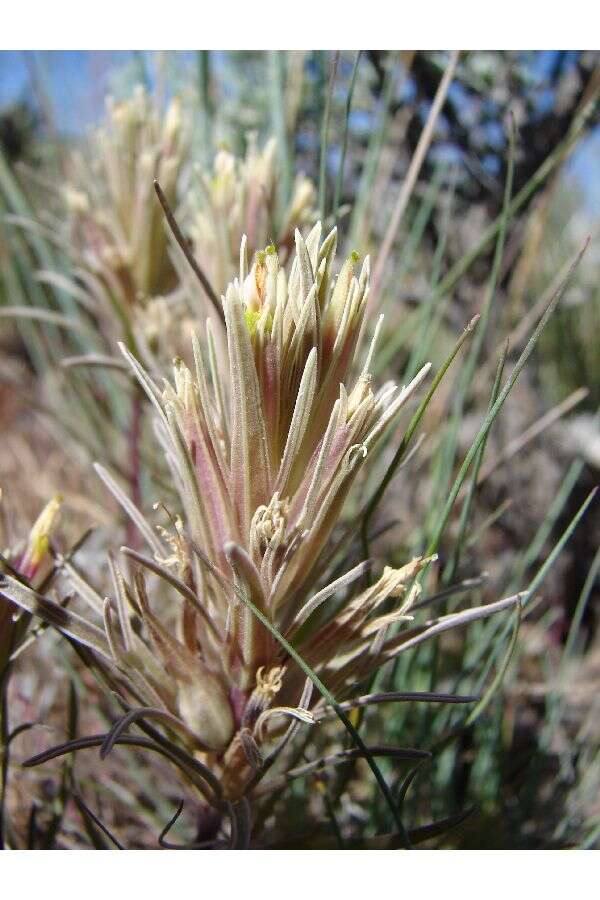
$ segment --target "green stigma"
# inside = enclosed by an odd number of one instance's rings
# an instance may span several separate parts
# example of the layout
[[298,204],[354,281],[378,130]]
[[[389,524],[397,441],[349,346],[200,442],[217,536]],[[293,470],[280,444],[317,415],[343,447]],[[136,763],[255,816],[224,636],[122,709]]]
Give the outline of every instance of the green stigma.
[[256,310],[246,309],[244,313],[246,323],[250,336],[253,337],[256,331],[257,325],[259,319],[261,314],[260,310]]
[[[255,310],[247,309],[243,312],[250,337],[253,338],[257,330],[259,320],[262,315],[263,310]],[[269,313],[264,324],[263,330],[265,334],[270,334],[273,322],[273,315]]]

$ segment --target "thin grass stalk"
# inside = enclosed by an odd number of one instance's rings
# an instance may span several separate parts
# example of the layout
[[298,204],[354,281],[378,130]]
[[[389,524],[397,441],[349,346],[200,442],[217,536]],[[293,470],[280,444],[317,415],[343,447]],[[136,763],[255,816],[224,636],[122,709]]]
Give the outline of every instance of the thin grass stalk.
[[512,123],[509,133],[508,167],[503,200],[503,207],[490,278],[487,284],[481,311],[481,323],[473,341],[464,366],[459,375],[450,422],[438,466],[434,495],[439,496],[447,491],[457,451],[457,437],[466,398],[474,377],[489,322],[492,304],[495,295],[504,253],[508,224],[514,172],[515,142],[515,131]]
[[587,608],[588,602],[600,570],[600,548],[595,555],[578,598],[562,652],[557,675],[548,695],[545,732],[542,739],[548,747],[552,737],[556,733],[564,714],[568,667],[575,652],[584,615]]
[[[487,442],[487,436],[479,448],[474,465],[473,472],[461,511],[456,541],[451,558],[443,574],[443,582],[448,585],[455,579],[459,566],[462,549],[466,536],[470,513],[478,483],[478,478]],[[508,351],[508,343],[507,343],[498,364],[488,411],[492,408],[497,399],[504,368]]]
[[[64,344],[56,323],[52,325],[52,316],[62,315],[54,311],[51,301],[52,297],[65,317],[65,324],[72,320],[79,323],[69,336],[74,341],[74,349],[86,352],[97,346],[96,334],[82,314],[79,305],[71,295],[61,287],[60,277],[48,282],[48,290],[44,289],[40,278],[31,276],[31,253],[36,261],[40,261],[47,271],[61,272],[61,268],[51,249],[51,243],[32,231],[28,231],[23,238],[13,227],[11,234],[7,236],[17,274],[13,285],[26,300],[19,306],[19,315],[42,316],[48,311],[47,326],[38,338],[34,337],[34,347],[29,340],[28,345],[38,358],[42,347],[53,367],[58,365],[64,352]],[[8,205],[26,220],[30,220],[32,213],[28,202],[0,153],[0,190],[4,191]],[[115,388],[113,380],[102,374],[101,382],[109,400],[112,414],[116,416],[122,407],[122,395]],[[83,405],[79,392],[74,392],[74,403],[80,405],[83,419],[90,419],[90,410]],[[41,371],[47,372],[49,365]]]
[[285,114],[285,57],[283,51],[268,51],[268,74],[271,97],[271,111],[273,132],[276,137],[280,164],[280,196],[279,201],[281,210],[285,209],[290,197],[291,189],[291,178],[292,166],[288,144],[288,139]]
[[320,153],[318,199],[318,207],[322,218],[326,220],[326,186],[327,166],[328,144],[328,134],[330,121],[334,87],[340,55],[340,50],[334,52],[330,65],[330,72],[328,80],[321,126],[320,139]]
[[[224,324],[224,317],[221,304],[215,291],[193,254],[186,239],[182,233],[159,182],[155,178],[154,188],[174,238],[201,285],[206,295],[220,319]],[[128,348],[135,353],[135,345],[128,342]]]
[[578,599],[565,643],[560,663],[561,675],[564,675],[564,670],[574,653],[580,630],[587,605],[590,596],[600,569],[600,549],[598,549],[594,557]]
[[[522,593],[520,602],[519,621],[527,614],[525,607],[540,587],[592,502],[596,493],[596,489],[590,493],[557,542],[548,557]],[[478,665],[492,642],[493,646],[479,677],[476,689],[481,690],[504,644],[511,626],[511,618],[498,629],[492,622],[488,628],[488,633],[478,641],[474,655],[471,660],[471,667]],[[430,747],[430,751],[436,757],[453,743],[464,731],[474,711],[470,712],[460,724],[449,730]],[[504,678],[514,650],[510,643],[504,661],[499,670]],[[462,674],[455,686],[455,690],[459,689],[460,682],[465,680]],[[491,684],[495,687],[496,678]],[[470,725],[476,721],[474,716]],[[488,691],[482,696],[487,697]],[[492,696],[490,691],[490,701]]]
[[[592,503],[598,490],[594,488],[580,507],[556,543],[523,592],[522,607],[522,618],[526,618],[535,609],[535,604],[531,604],[526,608],[540,587],[551,570]],[[471,660],[471,665],[476,665],[480,662],[486,647],[490,647],[490,641],[494,640],[494,632],[500,632],[490,653],[485,667],[482,672],[477,685],[479,691],[499,653],[510,627],[510,623],[504,625],[499,628],[494,627],[492,622],[488,627],[488,633],[480,643]]]
[[[576,145],[576,141],[580,136],[594,111],[600,91],[599,87],[574,121],[569,133],[552,151],[511,202],[508,215],[511,219],[520,211],[552,172],[565,161]],[[500,215],[484,232],[477,244],[453,265],[436,289],[436,300],[450,293],[473,264],[497,236],[502,226],[502,215]]]
[[343,182],[347,150],[349,130],[349,126],[352,104],[360,60],[362,51],[358,50],[355,57],[352,73],[345,106],[344,128],[341,149],[341,157],[335,184],[333,206],[333,210],[334,226],[338,223]]
[[[33,214],[29,202],[23,193],[9,166],[0,148],[0,192],[4,194],[7,207],[19,215],[31,221]],[[26,236],[26,241],[31,247],[36,257],[45,269],[54,270],[60,269],[56,259],[50,248],[50,244],[33,231],[29,231]],[[75,302],[64,291],[54,291],[57,301],[66,314],[72,314],[77,311]]]
[[500,689],[502,685],[512,660],[516,649],[519,632],[522,619],[522,603],[519,602],[515,611],[513,631],[504,659],[498,669],[494,678],[485,692],[483,696],[467,717],[465,723],[465,727],[469,727],[473,725],[486,709]]
[[563,511],[585,465],[582,459],[577,458],[572,462],[549,509],[545,519],[541,524],[529,545],[517,562],[508,584],[514,585],[521,582],[526,572],[535,562],[539,557],[559,517]]
[[[444,530],[461,487],[468,471],[492,425],[533,351],[541,334],[548,322],[583,254],[587,248],[589,242],[587,241],[575,259],[565,280],[550,303],[527,344],[516,363],[512,372],[493,406],[486,416],[461,466],[442,512],[435,526],[433,534],[427,546],[426,557],[434,554],[437,550]],[[421,578],[423,573],[418,573]]]
[[446,98],[460,55],[460,51],[452,51],[448,65],[438,88],[424,128],[422,132],[404,180],[373,271],[372,289],[370,298],[374,306],[377,302],[382,284],[383,274],[396,237],[434,133],[438,118]]
[[236,591],[237,597],[250,609],[253,614],[281,645],[309,679],[327,702],[335,711],[338,717],[346,729],[351,739],[367,762],[387,803],[404,847],[409,848],[410,844],[407,833],[399,814],[398,809],[392,794],[378,765],[353,724],[333,695],[290,643],[286,640],[269,620],[252,602],[244,591]]
[[542,416],[521,434],[507,444],[499,455],[492,459],[483,469],[478,476],[478,487],[491,476],[490,475],[521,451],[547,429],[588,397],[590,392],[588,388],[582,387],[577,389],[561,402],[555,406]]
[[[524,592],[519,612],[519,622],[538,605],[533,603],[525,613],[523,608],[532,598],[543,582],[588,509],[595,495],[594,490],[582,505],[565,530],[549,555],[529,584]],[[483,631],[472,655],[471,666],[477,666],[481,661],[486,648],[492,645],[492,649],[478,679],[477,689],[481,690],[507,638],[510,627],[510,620],[503,625],[489,627]],[[465,723],[448,732],[432,750],[436,753],[452,742],[459,736],[467,725]],[[499,670],[504,678],[514,652],[513,641],[510,642],[504,661]],[[496,678],[484,696],[495,687]],[[516,636],[512,636],[516,644]]]
[[[458,567],[462,545],[466,531],[470,509],[477,483],[477,476],[485,451],[487,436],[482,443],[476,455],[468,492],[462,507],[457,537],[452,555],[442,574],[442,584],[447,585],[455,579]],[[437,680],[439,665],[439,658],[440,650],[439,641],[435,641],[428,649],[429,655],[428,667],[429,671],[429,690],[433,690]],[[498,397],[505,362],[508,351],[508,345],[506,345],[502,356],[498,364],[496,375],[492,390],[488,411],[492,408]],[[447,611],[447,604],[444,604],[444,611]]]
[[[392,279],[395,284],[402,285],[410,271],[417,249],[420,245],[434,209],[440,192],[444,176],[443,167],[437,165],[430,183],[418,208],[406,238],[405,245]],[[412,317],[408,314],[394,329],[378,354],[374,366],[374,374],[380,375],[387,367],[408,340],[412,341],[413,325]],[[446,239],[444,234],[446,221],[450,219],[448,208],[442,220],[442,235],[437,244],[433,264],[430,286],[430,295],[422,306],[421,322],[430,315],[434,307],[433,301],[434,295],[433,289],[437,281],[436,274],[438,259],[441,267],[443,248]],[[435,326],[430,329],[429,341],[425,341],[421,336],[414,340],[411,352],[412,361],[418,356],[424,358],[427,353],[427,348],[431,342],[431,333],[435,331]],[[392,300],[391,294],[386,292],[380,305],[383,312]],[[441,316],[444,307],[439,303],[437,317]],[[413,366],[409,364],[407,371]]]
[[364,230],[364,224],[369,206],[372,189],[388,127],[388,123],[394,92],[398,82],[397,66],[399,59],[395,54],[389,58],[380,101],[381,105],[377,126],[373,128],[371,134],[354,201],[349,231],[349,244],[353,247],[363,243],[361,236]]
[[204,165],[209,166],[213,137],[213,112],[211,98],[211,73],[210,50],[198,50],[197,55],[197,77],[199,108],[199,123],[201,151]]
[[[30,356],[34,370],[38,376],[45,372],[50,365],[51,357],[51,350],[46,345],[43,334],[36,326],[34,321],[18,318],[14,320],[18,332]],[[18,274],[10,256],[4,265],[2,276],[5,287],[5,295],[17,301],[17,306],[23,306],[26,302],[25,292],[22,287]],[[3,307],[0,305],[0,314]]]
[[477,317],[475,317],[463,332],[449,355],[433,380],[428,392],[413,416],[391,463],[386,472],[380,484],[366,505],[361,518],[360,530],[363,556],[365,560],[370,557],[369,526],[375,512],[387,488],[394,476],[407,450],[413,435],[421,420],[437,388],[465,341],[473,331],[477,323]]
[[451,216],[455,187],[455,181],[451,188],[450,193],[442,219],[440,232],[433,259],[429,294],[422,306],[418,332],[409,360],[404,377],[410,379],[411,374],[418,370],[421,361],[427,356],[434,336],[437,332],[443,311],[443,306],[441,302],[436,309],[433,302],[434,289],[440,277],[448,236],[450,232]]
[[505,513],[513,506],[513,499],[509,497],[500,503],[484,520],[478,527],[474,529],[470,535],[466,540],[465,545],[466,549],[471,549],[477,546],[481,538],[489,529],[493,525],[500,520]]

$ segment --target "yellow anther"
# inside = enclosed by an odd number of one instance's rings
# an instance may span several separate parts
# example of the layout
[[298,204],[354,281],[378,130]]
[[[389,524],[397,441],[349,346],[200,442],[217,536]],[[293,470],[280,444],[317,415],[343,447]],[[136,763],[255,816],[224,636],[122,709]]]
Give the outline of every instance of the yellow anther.
[[49,547],[49,535],[61,505],[63,499],[61,495],[57,494],[46,505],[38,517],[30,532],[29,541],[31,563],[35,566],[39,564],[48,551]]
[[273,698],[281,689],[284,670],[284,666],[276,666],[270,669],[266,675],[264,675],[265,666],[260,666],[256,673],[256,690],[269,704]]

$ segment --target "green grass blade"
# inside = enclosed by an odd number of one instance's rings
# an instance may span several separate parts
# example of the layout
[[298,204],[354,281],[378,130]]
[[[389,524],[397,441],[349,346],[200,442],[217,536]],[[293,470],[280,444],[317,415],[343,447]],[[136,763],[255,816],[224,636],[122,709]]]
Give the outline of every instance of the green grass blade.
[[366,505],[361,524],[361,537],[363,548],[364,559],[369,559],[369,541],[368,534],[369,526],[376,509],[404,456],[414,433],[420,422],[437,388],[465,341],[473,331],[477,323],[477,317],[475,317],[460,336],[453,349],[436,375],[427,394],[419,406],[412,418],[392,461],[379,485]]
[[342,141],[340,163],[335,184],[333,208],[334,225],[337,225],[343,181],[348,142],[349,127],[349,123],[359,64],[362,52],[360,49],[356,54],[350,84],[346,100],[345,111],[344,129]]
[[[443,584],[450,584],[454,579],[459,566],[461,552],[466,536],[470,511],[477,487],[478,476],[484,456],[487,440],[487,435],[477,453],[467,494],[462,506],[457,537],[453,553],[443,574]],[[508,342],[505,347],[497,368],[488,411],[490,410],[497,399],[500,387],[501,380],[508,351]]]
[[470,468],[495,419],[507,398],[533,351],[541,334],[560,299],[589,242],[586,243],[574,261],[565,279],[559,287],[514,367],[513,371],[505,384],[496,401],[486,416],[475,439],[470,448],[457,475],[441,515],[437,523],[424,555],[429,556],[437,551],[444,530],[459,492]]
[[[249,598],[246,592],[238,589],[231,585],[239,599],[244,603],[267,630],[281,645],[336,713],[348,732],[353,741],[366,760],[386,800],[402,841],[406,847],[410,846],[407,833],[400,817],[398,809],[392,794],[378,765],[356,729],[335,698],[298,652]],[[213,571],[215,568],[202,551],[192,542],[192,547],[203,563]]]
[[[517,194],[511,203],[509,212],[510,218],[519,212],[552,172],[563,162],[574,147],[577,139],[582,133],[595,108],[599,91],[597,89],[575,121],[567,136],[552,151],[534,174]],[[439,298],[451,292],[467,271],[498,234],[501,227],[502,216],[499,216],[484,232],[478,243],[469,251],[453,266],[440,283],[436,291],[436,297]]]
[[496,675],[481,699],[470,713],[466,720],[466,727],[472,726],[475,722],[483,713],[501,687],[515,651],[522,619],[522,605],[519,600],[514,619],[513,633],[504,658],[497,671]]
[[364,238],[365,222],[383,146],[388,129],[391,105],[398,79],[398,58],[395,54],[390,56],[381,95],[381,107],[378,120],[371,133],[365,159],[355,197],[349,232],[350,236],[349,241],[351,248],[365,244]]
[[319,180],[318,195],[318,206],[322,219],[326,219],[326,179],[327,167],[328,135],[331,113],[332,100],[335,81],[340,55],[340,51],[336,51],[331,62],[330,73],[328,81],[321,125],[320,144]]
[[581,591],[569,629],[561,660],[561,668],[564,669],[564,666],[568,663],[574,652],[577,639],[587,604],[596,579],[600,570],[600,548],[596,553]]
[[509,218],[509,214],[514,172],[514,128],[511,127],[510,134],[507,175],[505,185],[502,213],[491,272],[487,285],[481,311],[481,321],[458,379],[451,417],[437,471],[435,481],[434,496],[441,498],[447,491],[455,461],[458,432],[463,416],[464,405],[476,371],[488,325],[503,257]]
[[289,199],[291,192],[291,175],[292,169],[286,124],[284,87],[285,81],[285,54],[281,51],[268,51],[268,70],[271,98],[271,124],[277,143],[280,167],[280,194],[279,198],[280,208],[284,209]]

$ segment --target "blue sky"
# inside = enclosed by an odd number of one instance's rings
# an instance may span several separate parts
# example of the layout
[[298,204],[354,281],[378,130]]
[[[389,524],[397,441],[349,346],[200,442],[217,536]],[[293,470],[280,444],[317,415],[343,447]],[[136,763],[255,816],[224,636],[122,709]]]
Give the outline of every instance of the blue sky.
[[[57,127],[63,133],[77,135],[97,121],[101,114],[106,94],[133,83],[153,70],[152,54],[141,54],[130,51],[46,51],[33,54],[20,51],[0,51],[0,109],[20,100],[31,100],[40,104],[39,90],[36,97],[35,80],[41,81],[46,91]],[[596,130],[579,148],[569,163],[569,174],[584,186],[584,199],[592,216],[600,218],[600,128]],[[535,55],[532,67],[532,77],[543,76],[553,58],[553,51],[544,51]],[[177,61],[180,66],[194,65],[194,53],[180,52]]]
[[105,96],[110,87],[110,74],[114,66],[134,68],[137,59],[132,53],[124,52],[54,51],[36,52],[32,60],[32,54],[20,51],[2,51],[0,55],[0,108],[19,100],[37,100],[32,83],[32,61],[37,73],[42,76],[48,93],[56,123],[60,131],[70,134],[77,134],[96,121],[101,113]]

